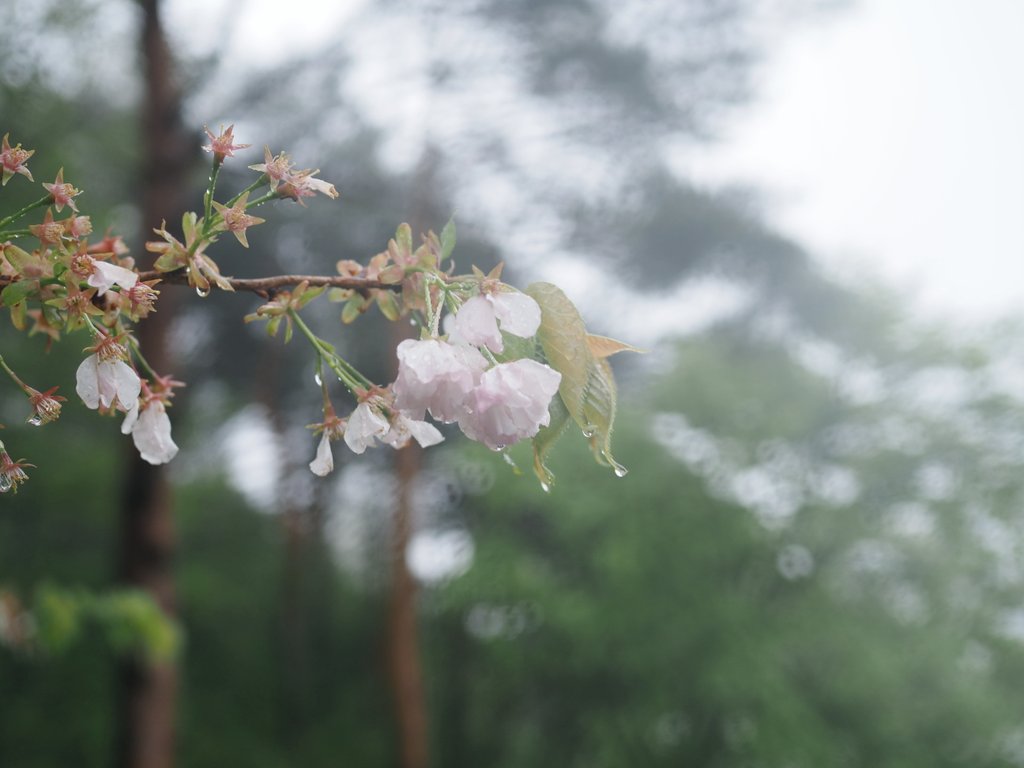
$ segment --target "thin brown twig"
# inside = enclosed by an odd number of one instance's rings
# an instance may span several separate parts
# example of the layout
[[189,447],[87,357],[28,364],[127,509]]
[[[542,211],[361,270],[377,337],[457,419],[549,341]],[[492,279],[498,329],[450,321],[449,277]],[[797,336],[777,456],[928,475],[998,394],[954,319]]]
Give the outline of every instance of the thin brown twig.
[[[401,284],[384,283],[378,280],[351,276],[329,275],[279,275],[263,278],[225,278],[235,291],[244,291],[266,296],[277,290],[306,282],[311,286],[325,286],[352,289],[363,293],[371,289],[401,290]],[[178,284],[183,285],[188,283],[188,276],[185,268],[168,272],[146,271],[139,273],[140,282],[159,279],[166,284]],[[211,288],[216,286],[211,283]]]

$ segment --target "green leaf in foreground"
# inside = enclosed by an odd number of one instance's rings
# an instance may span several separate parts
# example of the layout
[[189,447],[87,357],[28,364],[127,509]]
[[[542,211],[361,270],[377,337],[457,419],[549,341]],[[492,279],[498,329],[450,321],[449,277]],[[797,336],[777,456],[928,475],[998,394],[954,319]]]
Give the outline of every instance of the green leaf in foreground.
[[543,489],[549,491],[556,478],[546,465],[547,455],[568,426],[571,420],[569,413],[560,397],[553,397],[549,407],[550,425],[541,428],[532,440],[534,456],[534,471],[540,482]]

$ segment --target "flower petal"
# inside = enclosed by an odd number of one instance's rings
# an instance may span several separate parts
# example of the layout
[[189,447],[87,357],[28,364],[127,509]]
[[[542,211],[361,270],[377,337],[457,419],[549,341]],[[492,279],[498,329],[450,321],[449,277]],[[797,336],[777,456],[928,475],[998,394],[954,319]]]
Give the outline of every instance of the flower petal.
[[500,322],[501,330],[514,335],[525,338],[533,336],[538,330],[541,320],[541,309],[535,300],[528,295],[518,292],[505,292],[487,296],[492,304],[495,316]]
[[309,465],[310,470],[315,474],[321,477],[325,476],[332,472],[334,467],[329,435],[325,432],[321,439],[317,449],[315,459]]

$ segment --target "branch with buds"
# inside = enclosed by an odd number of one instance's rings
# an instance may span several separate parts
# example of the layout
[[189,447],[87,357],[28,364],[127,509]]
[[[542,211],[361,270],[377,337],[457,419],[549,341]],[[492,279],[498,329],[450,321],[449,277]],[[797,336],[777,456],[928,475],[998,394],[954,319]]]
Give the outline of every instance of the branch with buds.
[[[179,382],[151,369],[131,331],[154,310],[162,285],[189,285],[203,298],[215,290],[252,292],[266,301],[244,320],[263,323],[272,337],[283,327],[287,343],[297,328],[315,356],[322,403],[322,420],[310,426],[321,437],[309,469],[321,477],[333,470],[332,442],[342,440],[357,455],[378,442],[399,448],[414,440],[426,448],[445,439],[435,423],[456,424],[465,435],[499,452],[524,439],[533,439],[534,469],[546,490],[554,479],[544,463],[549,449],[572,421],[590,441],[596,459],[622,475],[626,472],[611,455],[610,439],[615,416],[615,385],[606,357],[631,346],[587,333],[575,306],[553,285],[538,283],[524,293],[501,281],[501,266],[490,273],[453,274],[454,223],[449,221],[439,236],[429,231],[415,248],[411,228],[402,223],[384,250],[363,263],[341,259],[331,275],[280,275],[246,280],[224,276],[210,251],[226,232],[248,248],[248,230],[266,221],[251,212],[271,200],[288,199],[300,203],[319,194],[335,200],[339,192],[312,169],[296,170],[287,154],[264,150],[264,162],[249,166],[259,177],[223,203],[216,199],[220,167],[240,149],[229,126],[217,135],[207,129],[212,168],[200,211],[186,212],[176,233],[164,222],[144,248],[157,256],[151,271],[139,271],[121,238],[108,234],[93,241],[90,217],[79,214],[75,199],[82,193],[58,174],[53,183],[43,184],[44,197],[0,219],[0,299],[18,330],[46,335],[48,346],[68,333],[87,332],[93,341],[76,373],[76,391],[85,406],[106,414],[124,414],[122,428],[148,463],[163,464],[177,455],[167,411]],[[420,339],[403,341],[396,351],[400,365],[395,382],[383,385],[370,381],[304,321],[301,310],[323,295],[342,304],[341,323],[350,324],[375,305],[389,321],[413,316],[422,330]],[[29,425],[41,426],[57,420],[64,397],[30,388],[0,356],[0,366],[30,401]],[[3,186],[17,175],[33,181],[27,163],[35,152],[11,144],[5,134],[0,155]],[[13,461],[0,442],[0,492],[15,489],[27,479],[25,460]],[[332,399],[330,373],[356,404],[346,418],[339,418]],[[39,223],[18,223],[41,208],[46,210]],[[452,315],[449,334],[441,333],[444,314]],[[68,217],[54,218],[68,207]]]

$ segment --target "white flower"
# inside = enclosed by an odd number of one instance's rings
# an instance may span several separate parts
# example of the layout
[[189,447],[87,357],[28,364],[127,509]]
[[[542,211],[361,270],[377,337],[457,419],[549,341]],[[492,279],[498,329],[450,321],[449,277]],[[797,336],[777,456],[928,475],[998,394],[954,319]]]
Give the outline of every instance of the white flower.
[[103,359],[99,354],[91,354],[81,363],[76,374],[76,391],[88,408],[94,409],[115,407],[127,411],[136,407],[141,388],[141,382],[134,370],[119,358]]
[[500,292],[471,297],[455,315],[451,339],[478,346],[485,346],[495,353],[503,352],[503,343],[499,329],[511,334],[526,338],[535,334],[541,322],[541,311],[539,305],[530,296],[517,292]]
[[562,375],[549,367],[531,359],[522,359],[513,362],[500,364],[483,374],[479,386],[473,391],[469,413],[459,420],[460,427],[467,436],[497,451],[525,438],[534,436],[541,426],[547,426],[550,420],[548,405],[558,389]]
[[152,400],[139,409],[137,402],[128,412],[121,428],[123,434],[131,433],[135,446],[144,460],[151,464],[156,465],[167,463],[178,453],[178,447],[171,438],[171,424],[163,403],[159,400]]
[[372,408],[368,402],[361,402],[348,418],[348,424],[344,437],[345,442],[352,451],[357,454],[363,454],[367,448],[373,446],[375,438],[383,438],[390,429],[390,424],[378,409]]
[[437,444],[443,441],[443,436],[437,428],[426,421],[413,419],[402,413],[398,413],[391,423],[390,431],[381,439],[387,444],[397,449],[403,447],[409,442],[410,438],[415,439],[420,446],[426,448]]
[[397,349],[399,369],[394,386],[396,408],[421,420],[428,409],[434,418],[446,423],[454,422],[464,413],[469,395],[479,381],[481,375],[488,365],[487,361],[475,348],[463,345],[454,345],[436,340],[409,340],[400,343]]
[[332,451],[330,445],[331,440],[329,432],[325,430],[318,445],[315,458],[309,465],[310,470],[318,476],[323,477],[331,473],[334,467]]
[[423,448],[442,442],[443,437],[437,428],[424,421],[413,419],[400,412],[396,413],[390,423],[377,408],[368,401],[359,404],[350,416],[344,438],[346,443],[353,452],[361,454],[378,439],[395,448],[401,448],[413,437]]
[[87,284],[98,289],[97,295],[102,296],[116,284],[125,289],[131,289],[138,282],[138,275],[133,271],[108,262],[93,260],[93,271],[87,279]]

